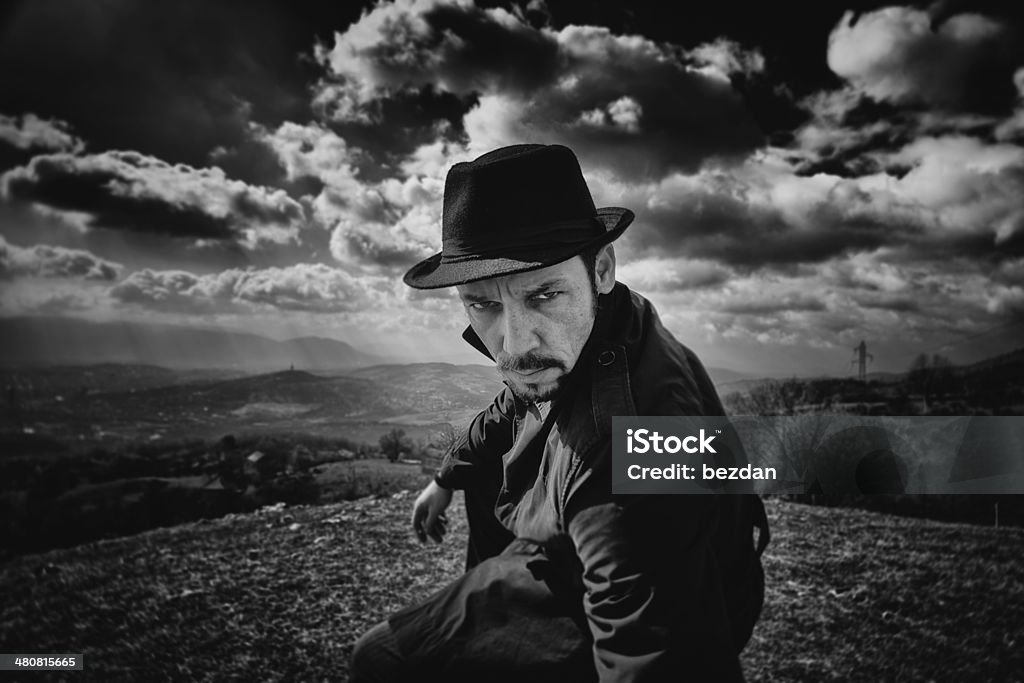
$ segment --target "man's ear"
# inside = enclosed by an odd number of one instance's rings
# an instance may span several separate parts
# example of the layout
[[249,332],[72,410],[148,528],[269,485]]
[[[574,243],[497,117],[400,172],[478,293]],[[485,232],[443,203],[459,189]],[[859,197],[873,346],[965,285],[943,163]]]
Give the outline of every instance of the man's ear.
[[613,289],[615,282],[615,267],[616,263],[614,250],[612,244],[604,245],[598,252],[595,261],[595,278],[597,289],[600,294],[607,294]]

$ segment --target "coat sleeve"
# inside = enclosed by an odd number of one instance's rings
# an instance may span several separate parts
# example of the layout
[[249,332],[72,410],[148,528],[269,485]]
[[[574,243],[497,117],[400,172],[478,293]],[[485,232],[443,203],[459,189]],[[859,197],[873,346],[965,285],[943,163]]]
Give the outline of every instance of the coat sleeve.
[[463,490],[469,488],[494,467],[500,468],[500,457],[512,447],[514,433],[513,424],[515,413],[514,399],[510,389],[506,387],[489,406],[478,414],[463,433],[458,437],[444,457],[441,466],[435,476],[436,483],[445,488]]
[[710,538],[716,512],[711,495],[656,495],[610,496],[610,444],[604,444],[586,458],[593,466],[582,467],[566,496],[564,520],[582,566],[583,606],[592,636],[596,670],[602,683],[644,681],[743,681],[730,630],[725,602]]

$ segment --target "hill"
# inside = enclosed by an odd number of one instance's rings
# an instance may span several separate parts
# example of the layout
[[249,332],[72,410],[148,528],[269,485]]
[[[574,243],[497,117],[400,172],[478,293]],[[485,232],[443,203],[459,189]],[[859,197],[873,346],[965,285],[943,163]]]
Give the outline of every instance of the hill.
[[[441,546],[418,546],[407,528],[411,494],[323,506],[288,508],[280,506],[12,560],[0,566],[0,585],[8,599],[0,625],[0,650],[8,652],[83,652],[86,666],[75,680],[226,680],[346,680],[352,643],[365,629],[402,606],[426,596],[462,572],[466,527],[464,509],[457,499],[450,509],[450,535]],[[983,528],[899,518],[853,510],[814,508],[770,499],[767,506],[773,536],[764,559],[768,592],[763,615],[742,658],[749,681],[858,680],[1024,680],[1024,589],[1024,530]]]
[[346,373],[349,377],[374,381],[383,400],[393,407],[392,416],[403,414],[401,421],[412,423],[432,423],[449,422],[455,424],[464,424],[490,403],[502,388],[500,376],[494,366],[474,365],[455,365],[447,363],[419,363],[415,364],[374,366]]
[[960,368],[960,372],[968,376],[979,376],[994,379],[1001,379],[1005,381],[1011,381],[1024,385],[1024,346],[1011,352],[983,360]]
[[168,325],[125,322],[96,322],[72,318],[46,317],[0,317],[0,357],[6,366],[121,364],[163,366],[169,368],[232,368],[252,371],[287,368],[293,365],[305,369],[331,369],[360,367],[380,363],[383,359],[356,349],[347,343],[331,339],[308,337],[280,341],[249,333]]
[[323,417],[338,420],[378,420],[405,414],[432,412],[437,413],[479,410],[491,400],[501,385],[497,373],[480,366],[460,366],[439,363],[377,366],[342,374],[320,375],[298,370],[283,371],[209,383],[155,388],[146,391],[105,397],[123,411],[151,402],[166,411],[201,405],[218,412],[243,411],[254,406],[291,406],[289,412],[308,417]]
[[58,395],[67,396],[119,392],[234,378],[245,375],[243,371],[226,369],[173,369],[159,366],[104,363],[105,364],[4,367],[0,365],[0,385],[9,391],[13,390],[18,398],[52,398]]
[[[189,371],[192,381],[181,381],[174,372],[147,367],[126,366],[109,392],[98,389],[68,391],[55,382],[55,369],[20,369],[6,374],[19,380],[19,397],[18,421],[22,424],[45,429],[48,434],[77,440],[82,438],[157,439],[186,433],[193,438],[214,438],[227,432],[280,429],[327,435],[342,435],[373,442],[386,430],[381,423],[421,427],[416,435],[423,436],[423,429],[446,422],[462,426],[491,401],[502,385],[495,370],[479,365],[460,366],[441,363],[386,365],[324,374],[290,370],[239,377],[224,377],[223,373]],[[90,374],[107,377],[115,370],[104,365]],[[78,370],[74,380],[84,380],[84,370]],[[138,384],[131,384],[130,378],[138,378]]]

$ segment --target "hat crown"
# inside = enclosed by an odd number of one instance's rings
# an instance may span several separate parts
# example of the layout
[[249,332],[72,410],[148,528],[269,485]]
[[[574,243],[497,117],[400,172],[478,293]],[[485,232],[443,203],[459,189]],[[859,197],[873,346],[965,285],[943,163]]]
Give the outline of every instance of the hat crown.
[[596,208],[575,154],[568,148],[560,145],[523,144],[498,149],[474,160],[453,165],[445,182],[442,233],[445,256],[458,257],[460,252],[489,245],[502,245],[515,250],[517,235],[523,248],[540,246],[546,228],[577,224],[590,235],[602,233],[603,229],[596,221]]

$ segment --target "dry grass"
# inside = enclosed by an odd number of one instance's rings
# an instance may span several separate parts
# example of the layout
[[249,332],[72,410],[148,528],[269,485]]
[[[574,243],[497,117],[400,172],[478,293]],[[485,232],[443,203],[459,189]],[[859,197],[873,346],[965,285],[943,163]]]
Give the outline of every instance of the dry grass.
[[[460,505],[452,506],[452,536],[441,546],[420,547],[407,531],[410,495],[318,506],[265,510],[10,560],[0,566],[0,652],[84,652],[85,671],[67,680],[345,680],[352,642],[363,630],[404,604],[422,597],[461,571],[465,524]],[[765,561],[769,584],[766,610],[743,660],[750,681],[1024,680],[1024,530],[969,527],[771,501],[769,508],[774,537]]]
[[775,534],[765,562],[768,584],[765,613],[744,656],[751,679],[764,681],[1024,681],[1024,529],[998,529],[903,518],[855,510],[831,509],[775,502],[768,507]]

